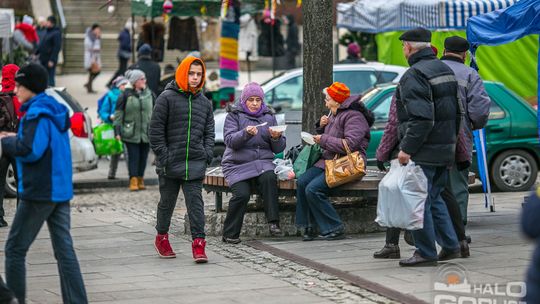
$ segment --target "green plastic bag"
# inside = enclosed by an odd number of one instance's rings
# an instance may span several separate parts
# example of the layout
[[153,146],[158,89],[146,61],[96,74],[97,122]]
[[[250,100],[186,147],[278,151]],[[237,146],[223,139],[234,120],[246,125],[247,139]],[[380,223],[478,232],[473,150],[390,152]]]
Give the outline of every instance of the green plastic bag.
[[97,155],[112,155],[119,154],[123,152],[123,145],[121,141],[116,139],[114,135],[114,129],[112,125],[104,123],[97,126],[93,129],[93,133],[94,137],[93,139],[95,150]]
[[293,169],[295,174],[297,178],[303,174],[319,160],[322,154],[321,147],[317,144],[313,145],[306,145],[300,152],[298,156],[293,165]]

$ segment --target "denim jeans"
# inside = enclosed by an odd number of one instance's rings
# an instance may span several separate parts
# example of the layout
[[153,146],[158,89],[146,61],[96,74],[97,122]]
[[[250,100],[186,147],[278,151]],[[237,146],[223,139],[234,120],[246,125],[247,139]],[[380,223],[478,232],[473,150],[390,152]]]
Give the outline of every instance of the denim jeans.
[[20,303],[25,303],[26,287],[26,274],[25,261],[28,250],[38,234],[44,222],[47,222],[54,253],[57,262],[60,279],[63,303],[88,303],[86,292],[78,261],[74,250],[70,230],[70,202],[63,203],[41,202],[33,202],[21,200],[16,212],[6,244],[5,251],[5,262],[6,282],[8,286],[14,293]]
[[46,62],[45,66],[48,72],[48,85],[51,86],[55,86],[55,78],[56,70],[56,66],[55,64],[52,68],[48,67],[47,63]]
[[324,235],[335,232],[342,231],[344,228],[342,221],[328,198],[330,190],[326,182],[324,170],[316,167],[311,167],[297,179],[296,210],[296,226],[300,228],[314,228],[313,224],[318,225],[320,233]]
[[147,162],[149,151],[149,143],[137,143],[139,144],[124,142],[127,148],[128,156],[128,165],[129,177],[144,177],[144,174]]
[[445,203],[440,195],[446,184],[448,173],[447,167],[438,167],[421,165],[428,182],[428,196],[425,203],[424,221],[424,225],[423,229],[413,231],[412,234],[418,251],[421,256],[427,259],[437,259],[437,251],[435,242],[438,241],[442,248],[449,252],[456,252],[460,250],[459,244]]
[[202,197],[202,180],[186,181],[180,178],[170,178],[159,175],[159,182],[160,200],[158,204],[156,229],[159,234],[163,234],[168,233],[170,226],[171,220],[181,186],[183,191],[190,223],[190,228],[192,239],[201,238],[205,238],[205,226],[204,203]]

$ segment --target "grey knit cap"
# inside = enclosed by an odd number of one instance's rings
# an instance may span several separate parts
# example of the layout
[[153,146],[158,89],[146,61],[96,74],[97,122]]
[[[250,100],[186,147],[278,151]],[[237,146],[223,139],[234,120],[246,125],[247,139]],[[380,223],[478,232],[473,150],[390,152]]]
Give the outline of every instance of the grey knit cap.
[[129,81],[132,85],[135,84],[136,81],[140,79],[145,78],[145,74],[142,70],[136,69],[132,69],[134,70],[128,70],[125,74],[125,76]]

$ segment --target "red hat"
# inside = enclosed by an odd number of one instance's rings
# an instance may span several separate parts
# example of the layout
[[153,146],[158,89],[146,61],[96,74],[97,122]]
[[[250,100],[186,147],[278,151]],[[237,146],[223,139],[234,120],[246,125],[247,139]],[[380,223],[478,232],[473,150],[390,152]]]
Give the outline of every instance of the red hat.
[[10,92],[14,90],[15,86],[15,75],[19,69],[18,65],[12,64],[6,64],[2,69],[2,79],[1,83],[2,87],[2,92]]
[[346,99],[350,97],[350,90],[345,84],[338,82],[334,82],[332,85],[326,88],[326,91],[331,98],[335,101],[339,103],[343,103]]

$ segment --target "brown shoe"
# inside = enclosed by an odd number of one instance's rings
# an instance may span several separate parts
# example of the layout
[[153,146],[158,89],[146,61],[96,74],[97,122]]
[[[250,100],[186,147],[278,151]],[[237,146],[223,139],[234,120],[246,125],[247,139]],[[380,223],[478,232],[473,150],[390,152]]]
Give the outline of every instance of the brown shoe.
[[436,259],[427,259],[423,257],[416,251],[415,251],[413,256],[410,258],[403,260],[399,261],[399,265],[403,267],[411,267],[432,266],[436,266],[438,262],[437,261]]
[[138,190],[145,190],[146,188],[145,186],[143,177],[137,177],[138,185]]
[[400,257],[400,249],[398,245],[390,244],[386,244],[382,249],[374,253],[373,256],[376,259],[399,259]]
[[139,190],[138,181],[137,177],[131,177],[130,179],[129,190],[132,191],[137,191]]
[[464,241],[460,241],[460,249],[461,257],[464,258],[468,258],[470,256],[470,252],[469,245],[467,241],[468,240],[462,240]]

